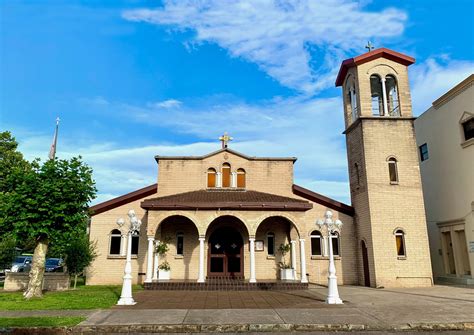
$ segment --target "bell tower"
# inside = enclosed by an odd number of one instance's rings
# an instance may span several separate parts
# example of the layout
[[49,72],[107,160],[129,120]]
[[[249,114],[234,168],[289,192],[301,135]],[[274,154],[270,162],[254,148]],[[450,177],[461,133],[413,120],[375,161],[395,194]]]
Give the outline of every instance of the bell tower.
[[359,283],[370,287],[411,287],[432,285],[432,278],[428,239],[417,148],[415,138],[407,67],[415,62],[413,58],[385,48],[380,48],[343,61],[335,84],[343,89],[345,128],[352,205],[355,209],[355,217]]

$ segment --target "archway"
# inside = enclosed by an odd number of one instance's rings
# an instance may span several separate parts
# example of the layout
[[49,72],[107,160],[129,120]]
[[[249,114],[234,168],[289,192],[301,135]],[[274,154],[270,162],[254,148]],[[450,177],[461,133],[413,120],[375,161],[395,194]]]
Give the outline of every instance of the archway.
[[215,219],[208,229],[208,256],[207,277],[244,278],[244,242],[247,238],[246,233],[246,228],[240,220],[231,216],[225,216]]

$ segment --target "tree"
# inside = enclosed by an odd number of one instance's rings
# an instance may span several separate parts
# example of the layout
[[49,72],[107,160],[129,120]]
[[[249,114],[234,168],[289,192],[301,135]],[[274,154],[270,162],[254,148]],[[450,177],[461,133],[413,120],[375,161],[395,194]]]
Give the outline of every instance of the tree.
[[96,244],[90,241],[87,234],[82,235],[77,237],[66,247],[65,254],[65,263],[69,274],[74,276],[74,289],[76,288],[77,280],[78,275],[82,274],[85,270],[97,256],[96,248]]
[[36,242],[28,287],[24,294],[26,299],[42,296],[42,282],[44,274],[46,253],[50,242],[54,243],[58,249],[64,251],[68,243],[75,237],[86,231],[88,218],[88,204],[94,197],[96,191],[95,184],[92,178],[92,170],[81,161],[81,157],[66,160],[52,159],[42,163],[38,160],[32,161],[30,169],[15,168],[11,169],[5,179],[5,185],[6,192],[2,192],[0,202],[0,229],[10,229],[18,240],[28,240],[33,238]]
[[10,266],[11,266],[13,260],[16,254],[16,242],[14,238],[10,235],[5,235],[7,236],[3,236],[0,240],[0,270],[2,270]]

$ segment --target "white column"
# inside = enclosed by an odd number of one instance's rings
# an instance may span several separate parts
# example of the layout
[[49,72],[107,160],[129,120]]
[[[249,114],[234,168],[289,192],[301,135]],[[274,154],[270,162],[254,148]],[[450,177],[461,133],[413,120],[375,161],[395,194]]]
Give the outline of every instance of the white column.
[[148,242],[147,262],[146,278],[145,279],[146,284],[147,283],[151,283],[152,282],[153,272],[152,274],[153,268],[153,247],[154,237],[149,237],[147,238]]
[[222,176],[221,172],[217,172],[216,175],[216,187],[222,187]]
[[250,283],[254,283],[256,282],[255,263],[255,238],[249,238],[250,248],[250,277],[249,281]]
[[305,239],[300,239],[300,254],[301,272],[301,283],[306,283],[308,282],[306,272],[306,266],[305,249],[304,242],[305,244]]
[[237,174],[236,172],[232,172],[231,175],[231,187],[233,187],[233,188],[237,187]]
[[117,303],[117,305],[132,305],[136,304],[132,296],[132,283],[133,275],[132,277],[131,255],[131,251],[132,235],[131,230],[127,236],[127,245],[126,262],[123,279],[123,284],[121,293],[121,297]]
[[[154,252],[154,258],[153,271],[153,275],[152,280],[158,280],[158,271],[159,259],[159,255],[155,250]],[[155,248],[157,244],[158,245],[160,241],[156,239],[154,247],[155,245]]]
[[297,279],[296,266],[296,243],[295,239],[290,241],[291,245],[291,262],[293,273],[293,279],[295,280]]
[[385,78],[383,78],[381,79],[382,83],[383,100],[383,104],[384,116],[389,116],[388,113],[388,104],[387,95],[386,91]]
[[204,247],[205,238],[203,237],[199,237],[199,273],[197,282],[202,283],[206,282],[205,281],[204,270],[204,256],[205,252]]
[[331,231],[329,231],[330,236],[329,237],[329,263],[328,286],[328,295],[325,303],[332,304],[343,304],[343,303],[339,296],[337,284],[336,270],[334,261],[332,242]]

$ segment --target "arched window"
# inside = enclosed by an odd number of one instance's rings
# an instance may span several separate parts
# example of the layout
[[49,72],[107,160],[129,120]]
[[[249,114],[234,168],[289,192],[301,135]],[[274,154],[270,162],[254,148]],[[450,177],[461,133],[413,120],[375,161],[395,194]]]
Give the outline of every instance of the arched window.
[[356,186],[359,187],[360,187],[360,171],[358,163],[355,163],[354,165],[356,176]]
[[379,116],[383,115],[383,96],[382,83],[381,78],[377,75],[371,75],[370,78],[371,93],[372,109],[372,114],[375,116]]
[[391,75],[387,75],[386,78],[385,82],[387,94],[388,104],[388,112],[389,116],[400,116],[399,98],[398,94],[397,83],[395,77]]
[[237,187],[240,188],[245,188],[246,180],[246,174],[244,169],[240,168],[237,171]]
[[392,157],[388,159],[388,163],[389,175],[390,183],[395,184],[399,183],[398,182],[398,181],[397,160],[393,157]]
[[226,163],[225,162],[222,166],[222,187],[230,187],[231,181],[231,168],[230,164]]
[[176,238],[176,255],[180,255],[180,256],[184,255],[184,234],[182,233],[177,233]]
[[310,236],[311,242],[311,255],[314,256],[322,256],[322,248],[323,242],[322,235],[320,231],[315,230],[315,231],[312,232]]
[[137,231],[136,235],[132,235],[132,239],[131,252],[132,255],[138,255],[139,243],[139,234]]
[[358,118],[357,97],[356,93],[355,86],[352,80],[349,80],[346,86],[347,101],[346,104],[350,110],[352,117],[352,121],[354,121]]
[[216,187],[216,170],[213,168],[209,168],[207,171],[207,187],[210,188]]
[[332,232],[331,235],[333,251],[333,255],[338,256],[340,255],[340,247],[339,234],[336,232]]
[[267,252],[268,256],[274,256],[275,254],[275,234],[271,232],[270,231],[267,235]]
[[403,230],[400,229],[395,232],[396,245],[397,255],[399,257],[406,257],[406,253],[405,244],[404,234]]
[[110,245],[109,254],[112,255],[120,255],[121,253],[121,244],[122,236],[120,230],[116,229],[115,229],[111,231],[110,236]]

